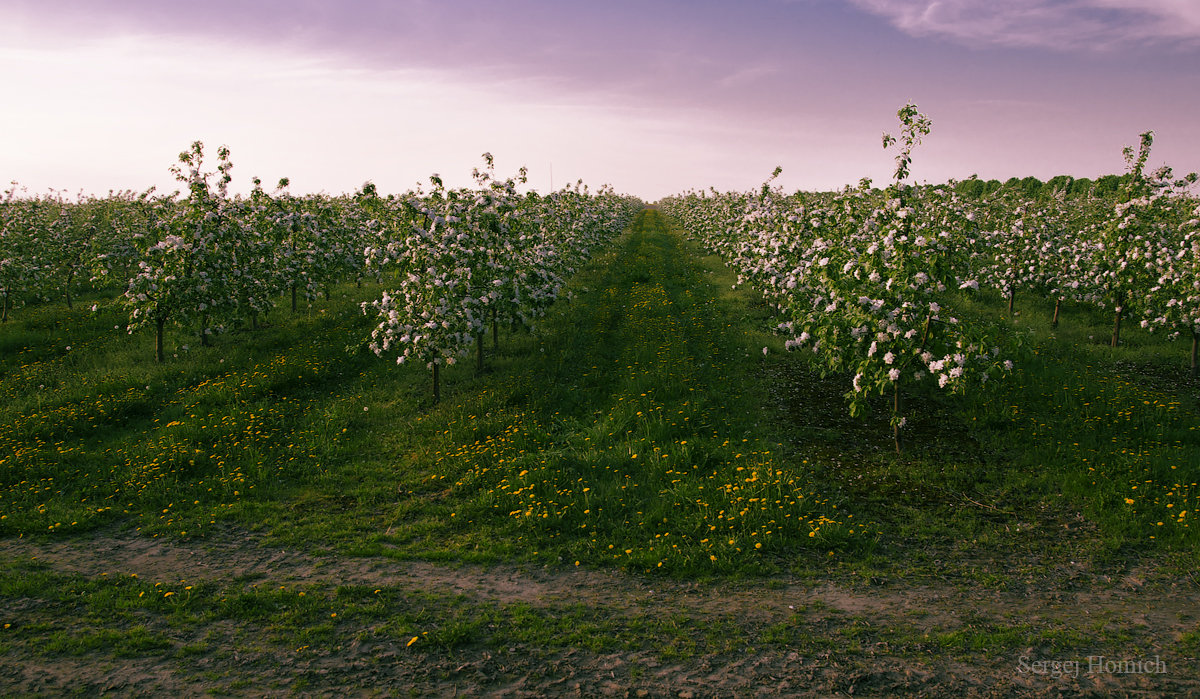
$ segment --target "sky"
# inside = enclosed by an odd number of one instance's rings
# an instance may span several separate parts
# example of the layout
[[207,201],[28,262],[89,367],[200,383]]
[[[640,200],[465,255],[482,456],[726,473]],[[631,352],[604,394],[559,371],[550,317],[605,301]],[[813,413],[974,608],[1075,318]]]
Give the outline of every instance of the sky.
[[917,182],[1064,175],[1092,177],[1124,171],[1122,149],[1150,129],[1156,134],[1151,164],[1170,164],[1180,175],[1200,168],[1200,1],[1187,0],[606,0],[586,3],[558,0],[0,0],[0,177],[34,195],[54,190],[102,195],[110,190],[179,189],[168,169],[193,141],[203,141],[212,160],[221,144],[231,149],[233,190],[247,192],[255,175],[269,185],[288,176],[292,193],[352,193],[370,180],[383,192],[407,192],[437,173],[451,186],[464,186],[489,151],[502,178],[528,167],[528,187],[544,192],[581,180],[594,189],[603,184],[650,201],[691,190],[743,191],[756,188],[780,165],[784,189],[830,190],[870,177],[879,186],[890,180],[895,152],[882,149],[882,133],[898,133],[897,109],[911,101],[932,120],[933,130],[913,152],[912,177]]

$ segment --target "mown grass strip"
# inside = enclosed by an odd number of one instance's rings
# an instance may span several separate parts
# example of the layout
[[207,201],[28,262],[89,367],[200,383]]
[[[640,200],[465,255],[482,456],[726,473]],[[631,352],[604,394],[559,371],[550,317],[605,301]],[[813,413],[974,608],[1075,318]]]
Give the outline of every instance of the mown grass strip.
[[375,537],[366,552],[419,552],[431,536],[443,547],[449,541],[513,555],[687,575],[775,570],[795,550],[869,540],[872,535],[848,513],[839,513],[806,471],[778,461],[757,430],[755,386],[761,360],[750,357],[744,336],[735,331],[744,310],[719,297],[695,254],[656,211],[645,211],[613,252],[576,279],[577,299],[548,320],[529,365],[497,376],[438,409],[454,439],[443,441],[429,456],[436,465],[421,488],[428,499],[438,501],[444,523],[424,518],[420,530],[409,528]]

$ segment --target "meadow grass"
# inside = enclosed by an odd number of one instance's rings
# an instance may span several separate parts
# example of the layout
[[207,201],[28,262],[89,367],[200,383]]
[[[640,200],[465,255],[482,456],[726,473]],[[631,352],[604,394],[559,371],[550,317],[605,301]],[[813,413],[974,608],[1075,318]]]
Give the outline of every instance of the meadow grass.
[[647,210],[623,237],[572,280],[568,296],[532,332],[503,332],[481,375],[467,361],[446,370],[444,400],[431,404],[428,370],[396,366],[358,348],[370,325],[357,306],[381,289],[345,286],[296,315],[276,310],[263,330],[238,329],[206,347],[180,331],[170,338],[168,362],[154,363],[150,336],[123,334],[117,310],[31,306],[0,330],[0,533],[68,535],[111,524],[172,537],[199,537],[214,526],[250,527],[286,544],[352,553],[469,561],[538,560],[697,576],[803,571],[828,554],[869,566],[890,561],[926,573],[957,553],[982,550],[1007,555],[1036,546],[1070,546],[1103,556],[1136,549],[1194,551],[1192,527],[1200,456],[1195,385],[1183,372],[1184,350],[1133,328],[1120,348],[1107,348],[1104,312],[1068,305],[1059,329],[1049,329],[1047,304],[1024,298],[1013,321],[999,298],[959,299],[968,312],[1011,327],[1025,347],[1014,378],[977,395],[949,397],[922,391],[906,398],[915,412],[903,455],[888,454],[881,412],[863,422],[845,417],[839,377],[819,379],[767,332],[769,314],[750,289],[733,290],[730,272],[678,234],[658,211]]
[[1050,304],[1033,301],[1013,323],[1027,338],[1028,351],[1022,369],[1003,393],[973,406],[972,419],[994,422],[1008,421],[1003,447],[1015,467],[1035,476],[1031,490],[1073,502],[1087,522],[1093,522],[1105,547],[1114,552],[1136,547],[1194,552],[1198,532],[1189,525],[1199,502],[1196,482],[1200,480],[1200,383],[1189,376],[1187,346],[1134,328],[1124,328],[1120,347],[1109,347],[1111,314],[1089,307],[1069,307],[1057,329],[1049,328]]
[[[308,551],[427,560],[620,569],[687,580],[743,580],[770,588],[782,572],[792,581],[949,582],[1019,590],[1078,574],[1076,564],[1098,574],[1148,563],[1184,574],[1196,565],[1194,512],[1200,457],[1196,384],[1186,375],[1184,346],[1129,328],[1122,347],[1108,348],[1108,315],[1082,306],[1066,306],[1059,329],[1049,329],[1050,304],[1020,297],[1015,321],[999,296],[955,300],[970,314],[1012,327],[1022,346],[1013,378],[966,397],[916,391],[904,397],[913,414],[902,455],[893,453],[885,405],[864,420],[849,419],[842,397],[850,377],[818,377],[770,331],[771,314],[753,289],[735,287],[732,273],[648,209],[620,239],[573,278],[563,298],[532,332],[505,328],[480,374],[468,360],[444,371],[442,401],[433,404],[429,371],[374,357],[360,348],[371,325],[357,305],[382,291],[379,285],[341,286],[299,313],[273,312],[266,328],[233,330],[206,347],[180,329],[168,335],[168,362],[153,362],[153,337],[114,331],[123,319],[101,294],[68,311],[52,305],[29,305],[0,329],[0,527],[3,536],[82,540],[126,529],[151,537],[201,541],[209,532],[254,532],[268,543]],[[668,616],[555,604],[483,601],[438,591],[418,596],[403,587],[82,577],[27,561],[0,561],[0,596],[26,610],[0,638],[4,652],[64,656],[220,656],[263,649],[321,653],[371,639],[445,651],[474,646],[649,650],[663,658],[774,648],[855,653],[882,643],[902,654],[984,654],[1035,647],[1054,653],[1128,642],[1120,628],[1084,629],[1064,623],[1012,624],[988,617],[939,633],[917,620],[888,629],[826,610],[801,609],[785,622],[696,613]]]
[[[115,658],[166,657],[184,661],[199,654],[225,661],[239,654],[276,654],[299,661],[366,643],[427,653],[447,653],[481,646],[511,652],[517,647],[549,652],[579,648],[598,653],[645,651],[664,661],[727,653],[743,654],[785,649],[807,653],[837,653],[840,657],[869,656],[880,644],[901,657],[921,658],[940,651],[981,658],[1035,648],[1044,653],[1067,652],[1131,642],[1131,635],[1121,626],[1082,620],[1049,619],[1036,624],[966,614],[961,626],[943,631],[919,621],[893,620],[882,626],[866,616],[814,605],[768,615],[688,609],[655,614],[637,606],[621,610],[566,600],[537,603],[479,599],[440,590],[417,592],[404,586],[315,583],[272,584],[253,580],[217,581],[161,580],[133,575],[86,577],[55,572],[50,566],[29,561],[0,563],[0,598],[36,599],[40,605],[10,618],[0,634],[0,651],[51,657],[81,657],[100,652]],[[70,623],[64,625],[61,612],[70,612]]]
[[354,308],[364,295],[340,288],[333,302],[296,317],[276,312],[270,329],[238,331],[205,348],[178,336],[168,363],[154,364],[145,339],[112,333],[113,311],[67,316],[44,307],[10,329],[8,342],[17,348],[3,384],[6,399],[0,436],[6,480],[0,503],[0,525],[6,533],[81,532],[114,520],[158,536],[193,537],[220,523],[265,530],[281,541],[367,553],[480,560],[539,557],[687,574],[766,571],[797,547],[837,545],[874,536],[826,498],[804,469],[777,462],[756,429],[754,361],[735,305],[715,295],[693,253],[656,212],[647,212],[619,246],[573,280],[573,302],[560,304],[535,333],[505,333],[482,376],[460,364],[447,372],[445,398],[431,406],[427,373],[347,350],[368,328]]

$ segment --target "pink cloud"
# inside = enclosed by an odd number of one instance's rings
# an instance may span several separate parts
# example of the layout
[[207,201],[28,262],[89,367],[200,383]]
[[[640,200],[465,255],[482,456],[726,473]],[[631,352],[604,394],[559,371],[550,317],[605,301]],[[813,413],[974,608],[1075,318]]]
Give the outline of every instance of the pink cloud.
[[1200,42],[1200,4],[1189,0],[1003,0],[850,0],[855,5],[887,20],[900,30],[915,36],[942,36],[962,42],[1021,47],[1044,47],[1067,50],[1102,50],[1175,41]]

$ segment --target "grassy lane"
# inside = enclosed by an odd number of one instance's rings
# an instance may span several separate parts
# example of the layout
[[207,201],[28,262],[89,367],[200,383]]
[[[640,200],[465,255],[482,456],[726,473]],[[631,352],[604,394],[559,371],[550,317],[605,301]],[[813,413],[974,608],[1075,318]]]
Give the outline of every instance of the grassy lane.
[[[356,306],[381,290],[346,287],[298,315],[275,313],[267,330],[235,332],[204,348],[189,337],[173,336],[166,364],[151,361],[149,337],[114,333],[115,311],[29,307],[0,336],[0,534],[70,536],[110,526],[186,540],[216,529],[254,530],[288,546],[376,555],[471,561],[549,561],[662,572],[685,577],[784,571],[822,577],[835,562],[856,575],[932,576],[998,585],[1077,573],[1071,561],[1100,561],[1106,575],[1148,552],[1169,552],[1186,568],[1195,560],[1196,465],[1200,447],[1194,388],[1165,369],[1179,364],[1178,348],[1133,329],[1117,351],[1091,341],[1108,319],[1074,309],[1053,334],[1031,318],[1043,309],[1027,308],[1030,355],[1020,359],[1017,377],[992,391],[965,397],[916,394],[905,456],[888,454],[884,410],[864,422],[845,417],[845,377],[817,378],[766,333],[767,316],[750,289],[731,290],[730,273],[647,210],[621,239],[572,280],[569,297],[542,319],[537,333],[503,332],[481,376],[468,361],[444,371],[445,399],[430,406],[428,371],[345,350],[370,328]],[[983,300],[969,312],[1000,317],[1003,303]]]
[[558,304],[534,333],[502,333],[500,350],[488,347],[488,370],[479,377],[467,361],[445,371],[445,400],[429,405],[427,372],[344,351],[367,327],[354,304],[379,290],[344,289],[333,301],[294,318],[282,313],[268,330],[239,332],[206,349],[180,340],[166,365],[152,363],[144,339],[113,334],[108,313],[63,320],[47,308],[6,336],[15,349],[0,390],[8,399],[0,428],[0,466],[6,479],[0,492],[0,528],[9,534],[69,534],[107,525],[134,527],[148,535],[190,538],[227,525],[264,532],[279,542],[319,550],[467,560],[554,560],[692,575],[782,570],[799,550],[869,544],[874,533],[835,507],[806,469],[778,461],[758,424],[763,356],[749,346],[744,302],[717,292],[727,270],[695,253],[655,210],[647,210],[617,244],[572,280],[571,301]]
[[[0,605],[0,692],[305,694],[337,696],[384,686],[438,695],[494,692],[560,694],[580,686],[676,695],[679,687],[726,696],[774,687],[779,694],[904,693],[1054,696],[1137,688],[1194,694],[1198,647],[1192,538],[1197,440],[1194,389],[1166,379],[1136,354],[1158,346],[1131,331],[1128,350],[1088,343],[1089,319],[1065,320],[1056,337],[1035,336],[1011,386],[963,398],[919,393],[906,454],[893,455],[884,410],[865,421],[849,420],[841,396],[849,379],[815,376],[766,331],[770,319],[752,289],[731,290],[733,276],[648,209],[617,242],[578,274],[535,333],[503,331],[481,375],[468,360],[443,373],[443,401],[432,406],[428,371],[345,350],[370,328],[356,306],[381,290],[344,288],[301,314],[274,313],[270,328],[217,338],[211,349],[174,335],[167,364],[152,363],[149,339],[115,334],[113,312],[29,308],[0,335]],[[1120,659],[1161,654],[1171,668],[1166,678],[1102,677],[1111,687],[1018,674],[1019,657],[1078,659],[1097,654]]]
[[744,333],[732,330],[746,313],[731,300],[718,297],[709,271],[655,210],[644,211],[616,249],[578,278],[575,301],[547,320],[542,338],[530,351],[535,360],[461,392],[427,419],[445,422],[449,439],[434,440],[420,458],[431,472],[410,488],[414,497],[399,505],[407,525],[370,538],[369,552],[398,551],[426,555],[449,548],[481,555],[530,556],[694,575],[775,570],[799,549],[862,541],[871,536],[848,515],[843,518],[804,471],[779,462],[757,430],[757,380],[762,358],[750,356]]

